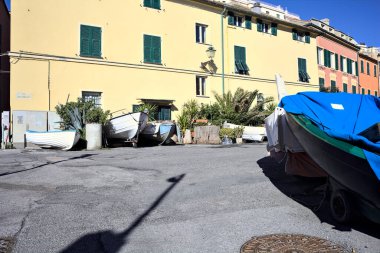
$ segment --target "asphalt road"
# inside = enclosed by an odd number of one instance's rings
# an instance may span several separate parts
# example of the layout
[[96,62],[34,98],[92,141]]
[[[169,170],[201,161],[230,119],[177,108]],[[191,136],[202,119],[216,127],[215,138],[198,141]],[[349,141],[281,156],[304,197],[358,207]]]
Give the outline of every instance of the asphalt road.
[[380,252],[380,227],[360,218],[350,224],[342,226],[334,222],[330,216],[326,201],[319,205],[323,199],[323,187],[318,187],[322,182],[285,175],[282,167],[268,158],[264,143],[228,146],[164,146],[144,148],[116,148],[111,150],[66,152],[41,150],[10,150],[0,151],[0,238],[11,237],[17,239],[12,251],[21,253],[36,252],[134,252],[139,253],[238,252],[243,243],[255,236],[279,233],[290,233],[310,235],[326,239],[341,245],[353,252]]

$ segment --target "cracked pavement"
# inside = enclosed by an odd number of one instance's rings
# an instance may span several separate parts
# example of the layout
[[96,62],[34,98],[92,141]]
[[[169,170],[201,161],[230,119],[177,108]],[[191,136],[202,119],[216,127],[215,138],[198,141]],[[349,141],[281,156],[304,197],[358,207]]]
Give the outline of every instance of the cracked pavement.
[[318,211],[314,211],[324,197],[320,191],[309,191],[314,187],[321,190],[320,181],[305,180],[283,174],[283,168],[266,156],[265,144],[246,144],[244,145],[222,146],[196,145],[192,146],[163,146],[144,148],[120,148],[91,151],[13,150],[0,150],[0,238],[12,237],[17,240],[12,252],[139,252],[239,252],[241,246],[253,236],[280,233],[294,233],[320,237],[334,242],[356,252],[378,252],[380,245],[378,226],[359,217],[352,223],[344,226],[336,223],[331,219],[326,200]]

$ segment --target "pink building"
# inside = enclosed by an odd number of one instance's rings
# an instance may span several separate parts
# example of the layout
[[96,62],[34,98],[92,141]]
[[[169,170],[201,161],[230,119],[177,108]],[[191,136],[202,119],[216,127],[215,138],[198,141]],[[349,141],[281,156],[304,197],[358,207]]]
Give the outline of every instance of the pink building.
[[360,48],[352,38],[341,32],[336,30],[329,25],[329,20],[326,19],[321,21],[312,19],[307,25],[313,27],[321,33],[317,38],[317,52],[319,83],[321,87],[330,88],[332,91],[337,90],[344,92],[355,93],[359,93],[358,64],[358,53]]

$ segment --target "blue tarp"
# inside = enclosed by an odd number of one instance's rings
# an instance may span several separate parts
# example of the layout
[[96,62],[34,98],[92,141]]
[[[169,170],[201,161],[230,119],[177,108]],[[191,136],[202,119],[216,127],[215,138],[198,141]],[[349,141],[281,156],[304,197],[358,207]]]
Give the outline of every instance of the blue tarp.
[[375,143],[358,134],[375,124],[380,122],[380,99],[370,95],[365,95],[342,93],[301,92],[296,95],[285,96],[280,102],[279,107],[283,107],[286,111],[295,114],[301,114],[307,117],[313,122],[322,130],[330,136],[353,144],[363,148],[366,157],[377,177],[380,180],[380,146],[380,142]]

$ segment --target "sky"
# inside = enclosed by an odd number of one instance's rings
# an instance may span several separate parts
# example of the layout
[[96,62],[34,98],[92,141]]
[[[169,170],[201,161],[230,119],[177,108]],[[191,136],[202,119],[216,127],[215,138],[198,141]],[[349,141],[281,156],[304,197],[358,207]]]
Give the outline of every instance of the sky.
[[[351,36],[359,43],[363,42],[369,46],[373,46],[380,47],[380,0],[265,0],[264,2],[270,3],[276,5],[280,5],[285,8],[290,12],[297,14],[303,19],[306,20],[313,18],[319,19],[328,18],[330,19],[330,25],[339,30]],[[10,0],[5,0],[6,4],[10,7]],[[141,0],[132,0],[136,2]]]

